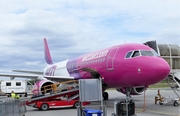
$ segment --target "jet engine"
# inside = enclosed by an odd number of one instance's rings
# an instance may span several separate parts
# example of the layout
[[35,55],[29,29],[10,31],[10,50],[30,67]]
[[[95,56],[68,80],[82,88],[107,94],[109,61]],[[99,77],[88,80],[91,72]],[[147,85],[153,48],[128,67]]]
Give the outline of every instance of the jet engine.
[[32,92],[34,96],[42,95],[45,94],[45,90],[46,88],[46,93],[48,93],[52,90],[47,88],[51,88],[50,84],[51,85],[55,83],[54,82],[49,80],[39,80],[41,81],[37,81],[33,87],[33,88]]
[[[146,89],[146,87],[134,87],[131,92],[130,95],[142,95],[143,93]],[[116,89],[119,93],[120,92],[124,94],[126,94],[125,88],[118,88]]]

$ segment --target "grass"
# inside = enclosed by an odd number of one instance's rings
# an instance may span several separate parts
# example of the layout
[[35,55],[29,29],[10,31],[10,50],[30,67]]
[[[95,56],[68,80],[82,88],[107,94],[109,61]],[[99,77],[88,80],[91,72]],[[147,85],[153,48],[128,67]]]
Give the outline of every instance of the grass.
[[169,87],[165,80],[162,81],[153,85],[150,85],[149,88],[165,88]]
[[169,87],[167,83],[156,83],[158,84],[150,85],[149,88],[164,88]]

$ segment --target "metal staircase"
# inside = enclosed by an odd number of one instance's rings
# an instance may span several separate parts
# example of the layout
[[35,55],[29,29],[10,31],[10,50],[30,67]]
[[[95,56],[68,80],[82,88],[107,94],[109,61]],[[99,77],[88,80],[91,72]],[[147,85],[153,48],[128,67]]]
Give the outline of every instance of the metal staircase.
[[[173,72],[166,80],[167,83],[177,96],[180,100],[180,77],[176,77],[176,76]],[[176,72],[179,73],[180,73],[180,72]]]

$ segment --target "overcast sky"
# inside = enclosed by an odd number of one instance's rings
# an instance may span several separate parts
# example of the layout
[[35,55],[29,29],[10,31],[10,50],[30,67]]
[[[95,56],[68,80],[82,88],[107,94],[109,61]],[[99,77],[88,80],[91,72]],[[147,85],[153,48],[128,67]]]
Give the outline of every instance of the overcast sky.
[[0,55],[0,72],[3,73],[8,72],[14,69],[36,70],[41,71],[46,65],[44,60],[43,47],[43,38],[47,38],[53,61],[56,62],[97,50],[119,44],[128,43],[143,43],[150,40],[155,40],[159,43],[172,44],[180,44],[180,0],[105,0],[43,0],[39,1],[27,0],[1,0],[0,3]]

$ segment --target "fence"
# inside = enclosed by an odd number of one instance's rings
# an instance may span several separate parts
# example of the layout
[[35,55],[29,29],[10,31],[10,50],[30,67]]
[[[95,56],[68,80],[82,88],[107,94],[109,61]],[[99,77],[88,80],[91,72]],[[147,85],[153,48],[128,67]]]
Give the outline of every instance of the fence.
[[0,100],[0,116],[25,116],[26,110],[26,103],[25,99],[12,99],[14,98],[1,97]]

